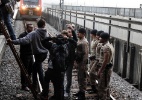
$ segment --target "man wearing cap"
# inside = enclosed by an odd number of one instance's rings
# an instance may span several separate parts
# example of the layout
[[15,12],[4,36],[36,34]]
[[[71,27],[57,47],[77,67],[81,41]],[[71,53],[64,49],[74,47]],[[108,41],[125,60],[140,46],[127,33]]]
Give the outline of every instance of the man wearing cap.
[[96,64],[97,66],[98,60],[99,52],[98,52],[101,46],[101,43],[98,42],[100,42],[99,37],[100,39],[100,34],[104,31],[98,31],[98,32],[94,30],[93,31],[92,29],[91,34],[94,38],[91,43],[91,56],[89,57],[91,62],[90,63],[90,69],[89,74],[90,78],[90,82],[92,90],[90,93],[97,93],[97,82],[96,84],[97,77],[97,73],[96,75],[97,69],[98,71]]
[[77,96],[77,98],[75,99],[80,100],[85,100],[85,96],[86,84],[86,77],[87,67],[88,51],[88,42],[86,38],[85,39],[86,31],[84,28],[80,28],[78,31],[78,35],[77,33],[78,37],[77,48],[76,55],[76,59],[78,74],[78,80],[79,88],[79,92],[73,95]]
[[114,51],[114,49],[112,45],[112,44],[109,43],[109,39],[110,37],[108,33],[103,32],[103,33],[100,34],[100,43],[102,43],[102,45],[100,49],[100,55],[99,59],[98,66],[100,66],[98,73],[98,92],[99,100],[110,100],[109,87],[110,78],[112,71],[112,59]]

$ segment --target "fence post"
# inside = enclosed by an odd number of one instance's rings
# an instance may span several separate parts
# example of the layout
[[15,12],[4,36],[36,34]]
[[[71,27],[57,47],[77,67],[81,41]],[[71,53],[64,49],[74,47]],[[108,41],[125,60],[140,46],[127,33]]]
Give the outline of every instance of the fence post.
[[58,24],[59,23],[55,23],[57,22],[56,12],[56,8],[55,11],[55,15],[53,21],[53,26],[56,28]]
[[66,9],[64,9],[64,15],[65,13],[64,18],[64,30],[66,27]]
[[[50,12],[49,15],[50,17],[49,18],[51,19],[52,13],[50,8]],[[51,21],[50,19],[49,22],[51,26]]]
[[86,26],[86,12],[84,12],[84,29]]
[[[77,9],[76,11],[76,27],[77,25]],[[77,27],[76,28],[77,30]]]
[[[111,19],[109,21],[109,36],[111,33]],[[111,18],[111,16],[109,17]]]
[[71,22],[71,9],[70,11],[70,24]]
[[[140,78],[140,89],[142,92],[142,65],[141,63],[141,67]],[[140,59],[142,63],[142,50],[141,48],[140,55]]]
[[[93,18],[93,29],[95,29],[95,16],[94,16],[94,18]],[[95,14],[94,14],[95,15]]]
[[119,55],[119,42],[116,38],[115,40],[114,44],[115,42],[114,46],[115,50],[114,57],[114,62],[113,60],[114,65],[113,63],[114,67],[113,70],[117,73],[119,74],[121,72],[118,72],[118,69],[119,65],[118,67]]
[[122,74],[122,78],[126,78],[127,68],[127,43],[124,44],[123,55],[123,63]]
[[[53,16],[54,18],[53,13],[53,8],[52,11],[52,23],[53,21]],[[53,26],[53,23],[50,24]]]
[[135,17],[136,7],[135,9],[134,7],[134,19]]
[[135,47],[133,46],[131,46],[130,55],[130,63],[129,61],[130,65],[129,77],[130,81],[128,82],[133,83],[133,79],[134,71],[134,67],[135,53]]
[[[130,46],[130,31],[128,29],[128,33],[127,44],[127,52],[129,52]],[[131,24],[129,22],[128,27],[129,28],[131,28]],[[128,19],[131,20],[131,18]]]

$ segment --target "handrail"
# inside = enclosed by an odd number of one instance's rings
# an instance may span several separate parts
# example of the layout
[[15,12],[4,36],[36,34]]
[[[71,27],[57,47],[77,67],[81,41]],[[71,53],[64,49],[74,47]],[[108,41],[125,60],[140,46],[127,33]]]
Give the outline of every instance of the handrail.
[[[106,19],[111,20],[117,21],[124,22],[132,24],[135,24],[142,25],[142,22],[138,21],[127,20],[125,19],[115,18],[103,16],[95,15],[88,14],[84,13],[81,13],[77,12],[76,14],[76,12],[64,10],[64,11],[74,13],[75,14],[86,15],[90,17],[93,17],[94,19],[94,17]],[[52,8],[48,8],[46,9],[50,9]],[[55,9],[51,9],[54,10],[55,10]],[[56,10],[57,10],[58,9],[56,9]]]
[[[138,18],[142,18],[142,12],[141,14],[142,10],[141,8],[127,8],[113,7],[104,7],[90,6],[76,6],[68,5],[64,5],[64,9],[69,10],[79,11],[86,12],[96,13],[100,14],[113,15],[117,15],[125,17],[125,16],[129,17]],[[57,9],[58,9],[58,5],[52,5],[52,8]]]
[[[82,12],[77,12],[66,10],[64,10],[64,15],[66,13],[66,15],[73,17],[77,17],[77,18],[86,20],[98,23],[110,26],[116,27],[130,31],[135,31],[133,32],[141,33],[142,35],[142,30],[130,28],[123,26],[117,25],[110,23],[108,23],[100,21],[93,20],[85,18],[83,17],[85,16],[91,17],[94,18],[99,18],[103,19],[116,21],[125,23],[130,24],[142,25],[142,22],[138,21],[129,20],[125,19],[115,18],[103,16],[88,14],[87,14],[83,12],[81,13]],[[66,12],[75,14],[82,15],[84,16],[82,17],[75,16],[73,15],[67,14]],[[57,10],[58,9],[47,8],[50,12],[51,11],[54,10],[52,11],[58,13]]]

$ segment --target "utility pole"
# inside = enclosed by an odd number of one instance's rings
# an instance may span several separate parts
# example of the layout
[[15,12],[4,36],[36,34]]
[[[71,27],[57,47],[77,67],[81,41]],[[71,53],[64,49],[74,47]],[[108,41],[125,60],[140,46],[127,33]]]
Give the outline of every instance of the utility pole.
[[59,20],[58,31],[62,31],[62,23],[63,25],[62,21],[63,23],[63,18],[64,6],[64,0],[60,0],[60,4],[59,15]]

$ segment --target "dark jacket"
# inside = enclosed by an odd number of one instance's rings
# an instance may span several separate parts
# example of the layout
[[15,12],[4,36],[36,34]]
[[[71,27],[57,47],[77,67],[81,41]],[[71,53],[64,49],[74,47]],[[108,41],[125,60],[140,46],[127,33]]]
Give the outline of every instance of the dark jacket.
[[4,7],[7,2],[8,4],[9,0],[1,0],[2,5],[1,3],[0,8]]
[[73,63],[75,59],[75,50],[77,46],[77,37],[75,31],[72,31],[72,33],[73,37],[69,39],[68,38],[69,46],[68,44],[69,52],[69,57],[68,60],[69,58],[69,63]]
[[[32,55],[32,53],[33,55],[32,50],[30,42],[29,44],[22,45],[21,43],[20,48],[20,55]],[[24,33],[20,34],[18,38],[22,38],[26,36],[28,33],[26,32],[22,32]]]

